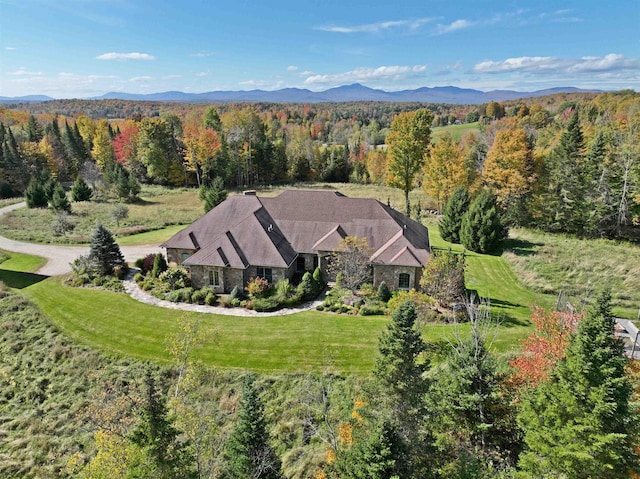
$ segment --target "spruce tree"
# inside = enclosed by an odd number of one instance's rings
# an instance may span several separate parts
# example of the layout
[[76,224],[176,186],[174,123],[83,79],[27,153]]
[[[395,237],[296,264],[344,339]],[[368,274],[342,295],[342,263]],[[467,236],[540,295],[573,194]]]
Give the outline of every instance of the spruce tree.
[[269,444],[269,437],[262,404],[254,385],[252,376],[248,376],[245,380],[238,418],[234,429],[228,440],[224,454],[226,466],[222,475],[223,479],[278,479],[282,477],[280,460]]
[[112,274],[115,267],[123,267],[125,264],[124,258],[119,247],[115,241],[110,231],[101,224],[98,224],[92,235],[90,245],[90,251],[89,256],[93,258],[100,264],[103,274]]
[[147,371],[145,381],[145,395],[138,423],[130,435],[131,441],[145,450],[152,459],[156,469],[154,477],[161,479],[187,479],[196,477],[193,470],[194,460],[178,437],[179,433],[170,420],[165,402],[150,371]]
[[224,180],[220,177],[215,177],[209,186],[203,186],[200,188],[199,195],[200,199],[204,202],[204,207],[206,213],[222,202],[227,198],[227,192],[224,186]]
[[48,203],[46,192],[44,186],[40,180],[37,176],[32,178],[25,192],[25,197],[28,208],[45,208]]
[[630,472],[639,470],[636,449],[639,445],[638,412],[631,403],[632,389],[629,379],[625,374],[626,359],[623,355],[623,343],[614,336],[615,321],[611,313],[610,294],[606,291],[598,299],[597,304],[578,325],[578,329],[568,346],[566,356],[552,373],[549,380],[536,387],[523,401],[518,420],[525,434],[524,439],[529,449],[520,458],[521,468],[539,477],[612,478],[630,477]]
[[76,202],[85,201],[89,201],[93,195],[93,191],[87,184],[82,177],[78,176],[72,186],[71,191],[71,197],[72,201]]
[[42,139],[43,135],[42,129],[36,119],[33,115],[29,115],[29,117],[25,129],[27,137],[27,141],[32,142],[38,142]]
[[56,211],[62,211],[71,212],[71,206],[69,201],[67,198],[66,193],[64,189],[60,183],[56,182],[50,201],[50,206]]
[[507,237],[508,231],[504,224],[502,212],[497,204],[495,197],[490,190],[485,189],[481,191],[471,204],[468,211],[463,218],[460,233],[460,242],[469,250],[480,253],[489,253],[495,251],[502,241]]
[[401,477],[425,477],[428,473],[427,462],[430,446],[428,438],[423,429],[426,416],[425,395],[430,385],[425,375],[430,366],[424,355],[427,348],[415,326],[417,315],[412,301],[404,301],[393,314],[391,322],[379,340],[379,355],[373,371],[374,383],[373,390],[370,395],[370,401],[380,420],[388,423],[397,433],[402,446],[407,452],[400,457],[396,457],[396,466],[406,472]]
[[442,238],[453,243],[460,243],[460,231],[462,223],[462,219],[469,207],[470,199],[467,189],[463,186],[457,186],[446,205],[441,219],[439,223],[439,228]]

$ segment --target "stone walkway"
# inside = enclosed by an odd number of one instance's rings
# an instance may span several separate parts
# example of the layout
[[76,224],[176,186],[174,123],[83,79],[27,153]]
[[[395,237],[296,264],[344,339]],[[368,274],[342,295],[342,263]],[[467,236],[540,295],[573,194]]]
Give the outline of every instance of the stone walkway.
[[[274,312],[259,312],[238,308],[228,308],[182,303],[175,303],[157,298],[141,290],[132,279],[133,275],[136,271],[132,270],[127,279],[123,282],[126,293],[136,300],[143,303],[170,309],[234,316],[246,316],[257,317],[280,316],[294,314],[302,311],[313,310],[323,299],[303,304],[298,307],[282,309]],[[87,254],[89,250],[88,246],[69,246],[27,243],[13,240],[0,236],[0,249],[43,257],[48,260],[36,273],[47,276],[53,276],[65,274],[71,272],[70,263],[81,255]],[[138,246],[122,246],[121,250],[127,262],[133,264],[136,260],[149,254],[163,252],[158,245],[140,245]],[[0,216],[17,209],[26,207],[26,203],[23,202],[0,208]]]

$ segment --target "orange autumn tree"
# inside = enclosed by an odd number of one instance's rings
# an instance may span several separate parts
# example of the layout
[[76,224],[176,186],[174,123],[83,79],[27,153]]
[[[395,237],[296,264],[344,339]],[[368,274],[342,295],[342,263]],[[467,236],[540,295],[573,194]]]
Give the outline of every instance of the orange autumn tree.
[[563,358],[571,336],[579,321],[583,318],[583,314],[567,312],[549,311],[536,305],[531,318],[535,329],[533,333],[523,341],[521,346],[522,354],[509,362],[513,370],[510,380],[515,387],[533,387],[547,379],[554,366]]

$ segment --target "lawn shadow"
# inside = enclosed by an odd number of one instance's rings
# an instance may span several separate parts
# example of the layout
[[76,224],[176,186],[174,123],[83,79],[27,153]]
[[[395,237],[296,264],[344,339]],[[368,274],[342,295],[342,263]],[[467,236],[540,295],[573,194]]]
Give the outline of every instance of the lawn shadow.
[[18,289],[23,289],[38,283],[50,277],[49,276],[32,273],[20,272],[0,269],[0,281],[7,285],[8,287]]
[[515,317],[509,313],[509,311],[523,306],[520,304],[516,304],[508,301],[497,299],[492,298],[490,304],[499,308],[500,308],[498,315],[502,316],[501,319],[502,319],[501,324],[506,327],[519,326],[526,326],[530,324],[529,321],[520,319]]
[[544,243],[536,243],[525,240],[519,239],[509,238],[503,242],[500,251],[500,256],[504,251],[509,251],[519,257],[525,257],[535,255],[537,252],[535,247],[544,246]]

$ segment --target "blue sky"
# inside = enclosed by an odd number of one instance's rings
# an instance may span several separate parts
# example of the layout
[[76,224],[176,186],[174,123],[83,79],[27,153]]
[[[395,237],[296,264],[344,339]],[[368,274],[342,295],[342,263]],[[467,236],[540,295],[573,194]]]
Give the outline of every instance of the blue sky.
[[558,86],[571,86],[612,90],[625,88],[640,89],[640,0],[615,1],[413,0],[390,2],[336,0],[282,2],[194,0],[0,0],[0,96],[46,94],[56,98],[84,98],[112,91],[147,93],[175,90],[193,92],[301,87],[316,91],[355,82],[387,90],[451,85],[482,90],[505,89],[528,91]]

